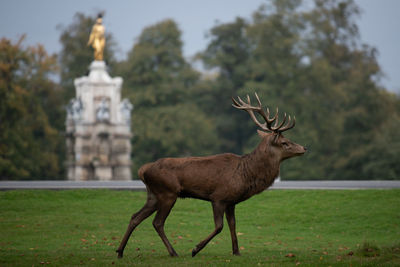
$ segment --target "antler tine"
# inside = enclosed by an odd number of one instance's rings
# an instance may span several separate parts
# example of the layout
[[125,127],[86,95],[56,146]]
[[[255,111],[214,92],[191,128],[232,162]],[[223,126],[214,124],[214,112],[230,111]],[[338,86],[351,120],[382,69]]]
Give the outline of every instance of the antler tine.
[[249,107],[250,107],[250,103],[246,104],[248,103],[245,103],[238,95],[238,98],[239,102],[243,105],[245,105]]
[[[255,91],[255,95],[258,103],[258,112],[266,121],[268,126],[273,122],[270,122],[269,115],[269,110],[267,107],[267,114],[265,114],[265,112],[263,108],[260,100],[256,92]],[[248,95],[248,99],[250,99],[249,97]]]
[[257,100],[260,107],[262,107],[262,105],[257,93],[255,91],[255,95]]
[[266,115],[263,109],[262,110],[262,105],[257,93],[255,91],[255,95],[258,102],[260,108],[260,112],[259,113],[265,120],[269,129],[271,128],[272,124],[277,119],[278,115],[278,109],[277,107],[276,113],[274,117],[270,119],[270,111],[268,107],[267,108],[267,113]]
[[[270,111],[268,107],[267,110],[267,117],[265,117],[265,119],[268,123],[269,126],[272,127],[272,123],[278,119],[278,116],[279,110],[277,106],[275,114],[273,118],[269,119],[270,115]],[[277,122],[276,123],[277,125]]]
[[251,103],[249,97],[248,98],[248,103],[247,103],[244,101],[238,96],[239,103],[237,100],[232,97],[232,101],[234,102],[233,106],[236,108],[244,110],[250,110],[248,109],[254,110],[258,110],[258,108],[256,107],[251,106]]
[[251,100],[249,95],[247,93],[247,100],[249,105],[251,105]]
[[278,129],[277,131],[281,133],[290,129],[291,129],[295,126],[296,120],[294,115],[293,120],[292,122],[291,119],[290,114],[289,116],[288,123],[282,128]]
[[279,122],[279,117],[276,118],[278,119],[276,119],[274,124],[273,127],[273,128],[277,128],[277,126]]
[[232,106],[236,108],[240,109],[240,105],[239,104],[235,99],[234,97],[231,97],[233,103]]
[[275,116],[274,115],[273,120],[277,119],[278,117],[279,109],[277,106]]
[[[238,96],[237,100],[232,97],[233,104],[231,105],[236,108],[244,110],[248,112],[252,119],[262,130],[277,133],[281,133],[294,127],[295,125],[295,116],[292,121],[290,114],[287,121],[287,116],[286,112],[281,123],[279,123],[279,109],[277,106],[275,114],[271,119],[270,116],[270,111],[268,107],[266,109],[266,113],[262,106],[259,96],[255,92],[255,96],[257,100],[259,106],[252,106],[250,96],[248,95],[246,96],[247,100],[247,103]],[[260,114],[264,119],[266,123],[260,123],[253,112],[255,111]]]
[[[275,131],[279,131],[279,130],[285,123],[287,118],[287,114],[285,113],[284,112],[284,117],[282,122],[281,122],[279,126],[278,127],[278,123],[279,119],[277,118],[275,122],[274,127],[272,129]],[[290,119],[290,114],[289,117]]]
[[258,121],[253,111],[255,111],[259,113],[264,116],[260,111],[262,110],[262,106],[258,107],[251,106],[251,103],[249,95],[247,95],[247,97],[248,103],[244,102],[238,95],[238,98],[239,102],[237,101],[232,97],[233,102],[234,104],[232,106],[238,109],[240,109],[244,110],[248,112],[252,119],[256,124],[258,126],[263,130],[266,131],[271,131],[265,122],[263,124]]

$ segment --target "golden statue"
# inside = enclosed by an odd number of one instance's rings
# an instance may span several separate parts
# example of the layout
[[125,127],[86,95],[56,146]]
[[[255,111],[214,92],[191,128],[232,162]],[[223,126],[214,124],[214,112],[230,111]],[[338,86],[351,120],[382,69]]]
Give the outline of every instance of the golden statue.
[[89,38],[88,45],[92,45],[92,46],[94,50],[94,59],[100,61],[104,60],[103,59],[103,55],[105,46],[105,29],[103,25],[102,24],[102,14],[99,14],[97,20],[96,18],[96,23],[93,27]]

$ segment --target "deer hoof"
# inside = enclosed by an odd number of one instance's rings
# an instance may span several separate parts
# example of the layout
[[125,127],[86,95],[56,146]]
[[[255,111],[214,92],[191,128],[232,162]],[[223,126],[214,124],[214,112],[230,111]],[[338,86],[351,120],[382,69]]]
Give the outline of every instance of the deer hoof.
[[192,257],[194,257],[198,252],[196,249],[196,248],[192,250]]
[[169,251],[170,256],[173,257],[178,257],[178,255],[174,249],[171,249],[173,250]]
[[118,258],[122,258],[123,256],[123,251],[116,250],[116,251],[118,254]]

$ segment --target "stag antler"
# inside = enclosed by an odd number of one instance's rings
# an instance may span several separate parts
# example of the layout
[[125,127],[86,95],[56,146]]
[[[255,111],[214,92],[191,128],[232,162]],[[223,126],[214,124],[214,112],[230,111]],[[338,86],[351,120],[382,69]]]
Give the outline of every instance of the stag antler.
[[[287,116],[285,112],[283,120],[279,125],[278,111],[278,107],[274,117],[270,118],[270,112],[267,106],[267,115],[263,108],[260,100],[256,92],[255,95],[258,102],[258,106],[252,106],[249,95],[247,95],[247,103],[243,101],[239,96],[237,101],[232,97],[233,102],[232,106],[238,109],[244,110],[248,112],[253,120],[262,130],[277,133],[281,133],[294,127],[295,125],[295,116],[292,122],[290,114],[288,118],[288,123],[284,126]],[[258,113],[263,117],[266,122],[264,123],[260,123],[255,116],[254,111]]]

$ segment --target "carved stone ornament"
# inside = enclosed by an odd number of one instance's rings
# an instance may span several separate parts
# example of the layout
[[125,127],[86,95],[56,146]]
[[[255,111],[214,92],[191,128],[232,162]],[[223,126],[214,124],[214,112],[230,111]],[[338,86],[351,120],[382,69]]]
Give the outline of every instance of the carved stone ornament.
[[82,120],[82,118],[84,107],[82,102],[80,98],[74,98],[72,99],[71,99],[67,107],[67,119],[71,120],[76,121]]
[[97,107],[96,116],[97,121],[105,122],[110,120],[110,110],[109,105],[106,99],[102,99],[98,108]]
[[120,111],[122,116],[122,119],[125,124],[130,125],[131,121],[131,111],[133,110],[133,106],[129,100],[125,98],[121,103],[120,107]]

